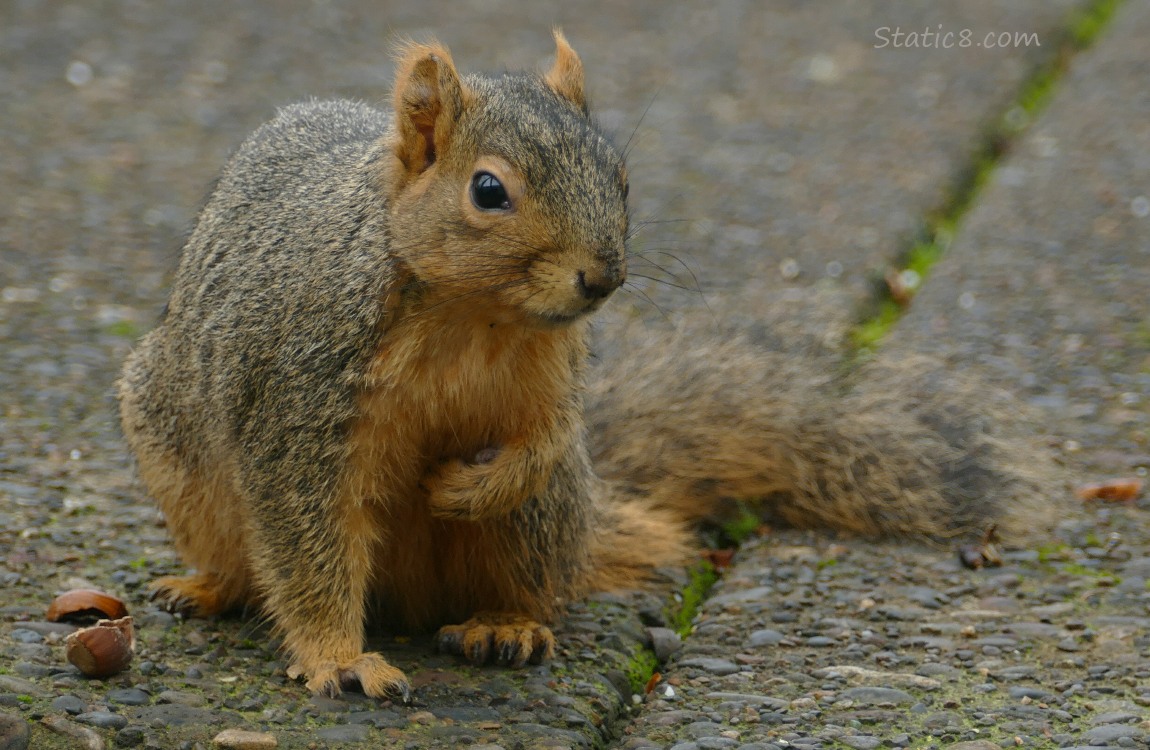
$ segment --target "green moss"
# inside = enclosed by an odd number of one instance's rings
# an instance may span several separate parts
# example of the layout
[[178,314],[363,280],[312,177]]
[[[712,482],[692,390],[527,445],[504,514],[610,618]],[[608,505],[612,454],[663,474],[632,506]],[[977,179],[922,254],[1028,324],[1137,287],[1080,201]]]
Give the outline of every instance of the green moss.
[[632,694],[643,695],[648,683],[658,667],[658,660],[655,654],[651,649],[639,647],[634,650],[631,658],[628,662],[625,669],[629,682]]
[[1150,348],[1150,319],[1137,324],[1129,336],[1131,345],[1137,348]]
[[[998,165],[1011,147],[1050,100],[1073,55],[1090,46],[1108,25],[1123,0],[1095,0],[1071,14],[1055,43],[1056,51],[1025,80],[1013,103],[999,119],[989,127],[971,157],[970,166],[958,176],[939,208],[927,216],[921,236],[897,263],[899,269],[913,270],[923,281],[945,252],[960,222],[990,179]],[[851,337],[855,350],[855,360],[865,359],[875,349],[901,316],[903,310],[884,288],[853,330]]]
[[139,327],[133,322],[125,320],[119,320],[104,327],[104,332],[111,335],[133,339],[139,338],[141,334]]
[[899,318],[902,312],[900,307],[889,297],[885,297],[879,301],[877,311],[857,325],[851,336],[855,349],[864,352],[868,352],[876,348],[881,340]]
[[1042,545],[1037,548],[1038,560],[1044,563],[1064,560],[1067,556],[1069,549],[1068,545],[1061,543],[1053,543]]
[[1012,117],[1004,124],[1004,128],[1015,131],[1021,130],[1035,114],[1041,110],[1049,100],[1056,88],[1056,84],[1061,77],[1056,70],[1046,69],[1038,72],[1029,80],[1017,100],[1017,108],[1028,117],[1016,120]]
[[682,637],[686,637],[691,631],[692,623],[708,593],[718,578],[718,574],[715,568],[709,563],[704,561],[695,565],[688,571],[689,582],[680,593],[679,600],[666,611],[668,625]]
[[1069,575],[1087,578],[1092,578],[1100,582],[1104,580],[1110,585],[1116,585],[1120,584],[1122,579],[1110,571],[1093,568],[1077,563],[1065,563],[1059,566],[1059,570],[1063,573]]
[[758,515],[750,510],[749,506],[740,503],[735,517],[723,524],[722,529],[723,534],[735,545],[739,545],[754,534],[757,529],[762,525],[762,521]]
[[1075,10],[1071,15],[1069,26],[1069,34],[1074,44],[1080,49],[1084,49],[1090,46],[1108,25],[1121,5],[1123,0],[1097,0],[1089,5]]

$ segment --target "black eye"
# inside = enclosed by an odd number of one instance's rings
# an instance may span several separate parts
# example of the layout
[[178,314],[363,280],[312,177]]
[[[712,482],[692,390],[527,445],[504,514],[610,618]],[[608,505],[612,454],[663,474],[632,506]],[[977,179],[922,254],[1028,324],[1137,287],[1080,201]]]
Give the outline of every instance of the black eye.
[[471,197],[475,206],[484,210],[507,210],[511,209],[511,202],[503,185],[492,173],[480,171],[474,175],[471,182]]

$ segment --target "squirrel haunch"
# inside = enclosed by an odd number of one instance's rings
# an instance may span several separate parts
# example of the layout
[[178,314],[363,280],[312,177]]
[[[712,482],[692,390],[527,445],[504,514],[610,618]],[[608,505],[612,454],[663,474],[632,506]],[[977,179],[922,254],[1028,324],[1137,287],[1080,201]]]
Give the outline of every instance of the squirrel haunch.
[[[226,168],[186,244],[164,317],[127,359],[120,384],[121,418],[143,482],[165,514],[174,543],[195,574],[156,581],[156,594],[170,606],[207,615],[257,600],[280,631],[295,674],[328,695],[356,682],[368,695],[407,694],[406,678],[379,655],[362,651],[367,612],[392,626],[419,629],[444,625],[440,645],[474,659],[520,664],[553,654],[555,638],[544,625],[564,602],[598,587],[638,586],[655,567],[682,561],[691,547],[689,523],[728,499],[794,496],[790,519],[805,514],[863,532],[935,533],[946,528],[947,479],[920,462],[920,444],[949,460],[953,448],[920,418],[893,416],[923,440],[899,442],[883,418],[856,420],[850,408],[791,402],[789,393],[740,388],[738,401],[718,395],[738,366],[773,371],[777,363],[737,336],[707,353],[707,341],[673,342],[696,350],[684,361],[660,344],[636,358],[628,383],[595,385],[596,458],[617,484],[599,478],[592,467],[583,402],[589,315],[626,279],[627,176],[622,157],[588,117],[581,61],[558,31],[556,63],[545,75],[459,76],[447,49],[435,43],[401,47],[391,114],[346,100],[288,106],[245,141]],[[865,461],[820,472],[819,459],[836,453],[835,441]],[[900,472],[909,471],[918,495],[900,511]],[[808,407],[818,413],[791,436],[794,413]],[[1006,470],[988,475],[1004,487],[1016,479]],[[659,403],[674,415],[662,430]]]

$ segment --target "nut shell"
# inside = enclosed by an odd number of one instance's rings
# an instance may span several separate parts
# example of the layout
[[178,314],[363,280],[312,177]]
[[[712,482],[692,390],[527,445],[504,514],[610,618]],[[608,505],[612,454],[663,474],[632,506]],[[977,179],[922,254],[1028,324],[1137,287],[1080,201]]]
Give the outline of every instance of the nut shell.
[[53,622],[101,617],[114,620],[125,617],[129,612],[123,601],[116,597],[100,591],[84,589],[75,589],[59,595],[49,606],[46,615],[48,621]]
[[67,636],[65,640],[66,658],[85,675],[91,677],[107,677],[118,673],[127,668],[133,656],[135,643],[133,622],[131,616],[114,620],[101,620],[94,626],[79,630]]

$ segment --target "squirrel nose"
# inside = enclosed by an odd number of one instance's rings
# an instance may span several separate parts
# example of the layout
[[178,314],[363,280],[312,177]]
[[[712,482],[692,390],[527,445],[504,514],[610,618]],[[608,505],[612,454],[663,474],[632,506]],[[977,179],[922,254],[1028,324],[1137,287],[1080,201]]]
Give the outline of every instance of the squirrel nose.
[[588,300],[600,300],[607,297],[621,285],[625,278],[625,274],[608,270],[601,273],[589,273],[581,269],[577,274],[576,285],[581,295]]

